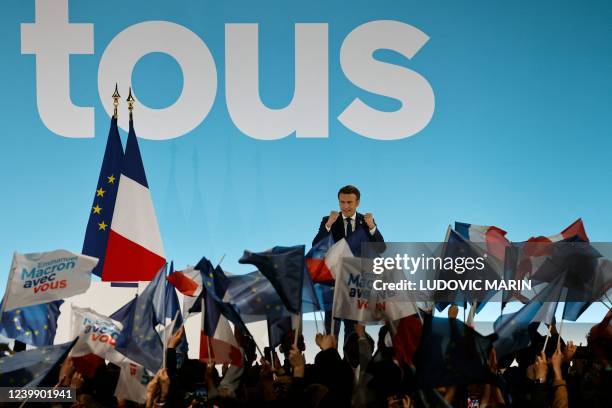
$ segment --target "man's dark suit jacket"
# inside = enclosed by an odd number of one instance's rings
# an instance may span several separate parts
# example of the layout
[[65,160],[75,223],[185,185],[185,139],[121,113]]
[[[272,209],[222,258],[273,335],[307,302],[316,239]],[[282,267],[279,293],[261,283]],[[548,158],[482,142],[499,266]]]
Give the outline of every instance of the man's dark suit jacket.
[[[370,242],[384,242],[384,239],[380,232],[378,226],[374,234],[370,234],[369,229],[364,219],[363,213],[356,213],[356,225],[353,233],[357,232],[359,228],[363,229]],[[332,225],[330,231],[333,237],[334,243],[345,237],[345,228],[342,213]],[[320,225],[319,230],[312,243],[313,247],[318,242],[327,236],[328,232],[325,226],[330,216],[324,216]]]

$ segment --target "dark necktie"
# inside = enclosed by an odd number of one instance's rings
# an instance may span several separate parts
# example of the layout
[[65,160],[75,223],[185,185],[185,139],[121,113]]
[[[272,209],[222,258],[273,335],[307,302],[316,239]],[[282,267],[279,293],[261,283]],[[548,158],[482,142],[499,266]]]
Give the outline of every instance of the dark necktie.
[[352,219],[350,218],[346,218],[347,223],[346,230],[346,238],[348,239],[351,235],[353,231],[352,226]]

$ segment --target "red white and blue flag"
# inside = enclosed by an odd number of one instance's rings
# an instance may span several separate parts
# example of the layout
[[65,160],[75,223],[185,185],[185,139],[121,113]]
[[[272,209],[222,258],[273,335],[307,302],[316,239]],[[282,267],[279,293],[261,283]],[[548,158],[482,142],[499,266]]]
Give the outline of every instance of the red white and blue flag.
[[495,226],[483,226],[458,222],[455,222],[455,231],[468,241],[475,243],[482,243],[486,244],[486,248],[481,248],[491,255],[492,255],[503,263],[505,254],[505,248],[511,244],[506,237],[506,231]]
[[152,201],[132,120],[130,120],[130,128],[118,188],[102,273],[102,280],[118,282],[149,281],[165,263],[165,256],[156,216]]

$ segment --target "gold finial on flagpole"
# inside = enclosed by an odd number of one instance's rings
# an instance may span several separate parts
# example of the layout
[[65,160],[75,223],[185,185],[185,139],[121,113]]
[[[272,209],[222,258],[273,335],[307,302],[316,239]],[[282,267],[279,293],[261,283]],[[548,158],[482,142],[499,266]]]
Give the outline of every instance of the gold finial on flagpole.
[[131,87],[129,87],[129,94],[126,100],[128,104],[128,108],[130,117],[130,120],[132,120],[132,113],[134,106],[135,99],[133,98],[132,94]]
[[116,82],[116,86],[114,92],[112,96],[113,100],[113,104],[114,108],[113,118],[117,119],[118,117],[118,108],[120,95],[118,91],[118,86]]

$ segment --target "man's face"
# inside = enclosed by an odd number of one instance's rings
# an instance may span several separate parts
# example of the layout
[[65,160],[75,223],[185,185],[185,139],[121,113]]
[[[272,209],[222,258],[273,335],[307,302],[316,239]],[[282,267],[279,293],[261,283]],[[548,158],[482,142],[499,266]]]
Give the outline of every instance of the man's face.
[[340,209],[342,213],[345,217],[351,217],[356,211],[359,205],[359,201],[354,193],[349,194],[339,193],[339,203]]

